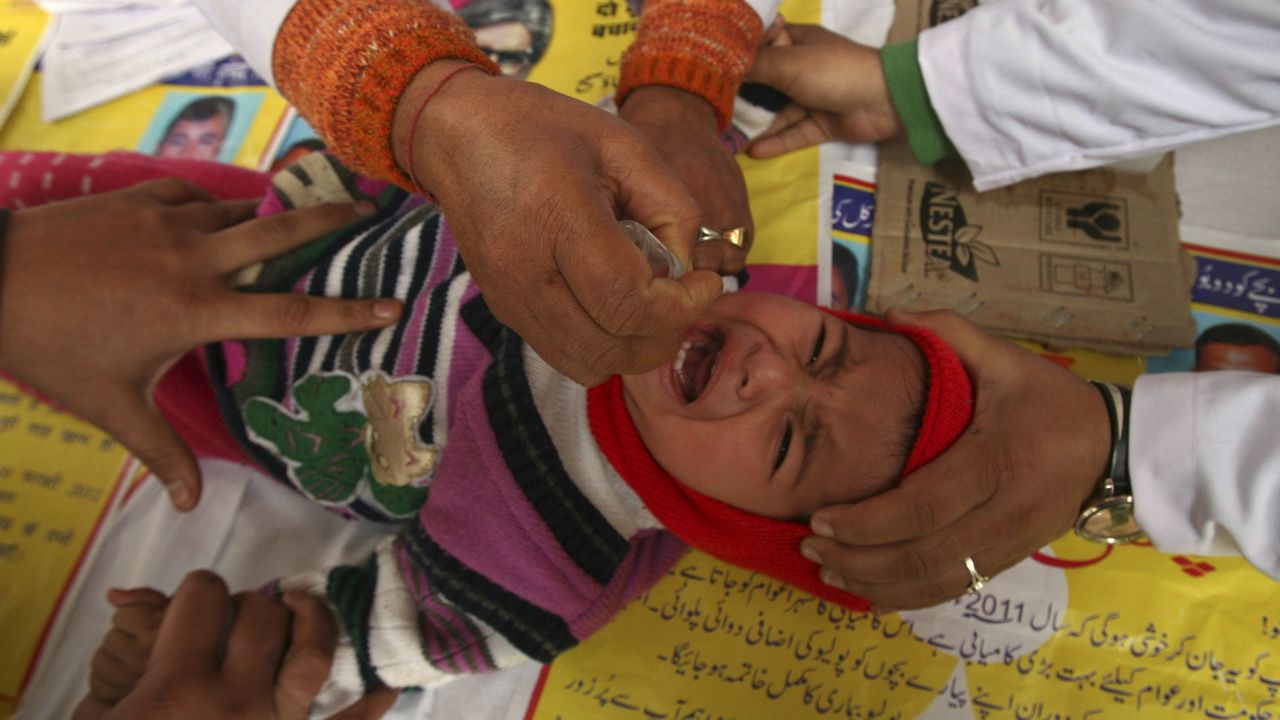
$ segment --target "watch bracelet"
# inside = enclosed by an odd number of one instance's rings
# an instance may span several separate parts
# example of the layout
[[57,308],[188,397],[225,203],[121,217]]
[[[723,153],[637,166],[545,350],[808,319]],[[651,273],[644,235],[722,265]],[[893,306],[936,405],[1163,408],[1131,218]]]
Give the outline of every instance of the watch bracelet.
[[1111,445],[1106,476],[1103,480],[1110,479],[1115,487],[1115,494],[1132,494],[1128,462],[1131,392],[1130,388],[1106,382],[1090,380],[1090,384],[1100,393],[1106,407],[1111,427]]

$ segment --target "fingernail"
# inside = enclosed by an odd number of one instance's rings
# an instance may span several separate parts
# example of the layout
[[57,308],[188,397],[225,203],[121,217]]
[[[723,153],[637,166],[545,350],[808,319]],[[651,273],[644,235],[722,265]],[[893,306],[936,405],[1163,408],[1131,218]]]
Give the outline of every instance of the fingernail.
[[822,559],[819,553],[808,543],[802,543],[800,550],[801,554],[807,559],[816,564],[822,564]]
[[170,487],[170,495],[172,503],[180,510],[188,510],[191,502],[191,492],[183,483],[178,483]]
[[357,213],[363,216],[368,216],[373,215],[376,211],[376,205],[372,202],[368,200],[360,200],[354,203],[354,207]]
[[811,528],[815,534],[821,537],[828,538],[834,537],[834,533],[833,530],[829,524],[820,518],[815,517],[811,519]]
[[828,570],[822,572],[822,581],[826,584],[841,590],[845,590],[846,586],[841,576]]
[[373,306],[372,312],[375,318],[382,320],[390,319],[396,316],[398,309],[398,303],[384,300],[375,302]]

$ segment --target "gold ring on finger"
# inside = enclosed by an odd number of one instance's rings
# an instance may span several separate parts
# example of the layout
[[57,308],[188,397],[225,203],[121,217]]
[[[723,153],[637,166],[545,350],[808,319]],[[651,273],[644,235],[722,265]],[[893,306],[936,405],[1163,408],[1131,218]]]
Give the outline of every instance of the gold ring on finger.
[[989,582],[991,578],[984,576],[977,571],[972,557],[965,557],[964,563],[970,575],[970,582],[967,588],[967,593],[972,594],[976,593],[984,587]]

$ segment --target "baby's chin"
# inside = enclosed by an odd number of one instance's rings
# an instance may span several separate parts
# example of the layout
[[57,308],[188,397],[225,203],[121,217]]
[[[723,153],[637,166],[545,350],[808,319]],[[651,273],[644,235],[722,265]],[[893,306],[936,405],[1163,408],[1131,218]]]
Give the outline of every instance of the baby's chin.
[[655,401],[661,398],[662,393],[659,374],[667,368],[665,364],[642,374],[621,375],[624,394],[629,411],[634,421],[636,416],[636,408],[633,407],[633,403],[638,403],[647,408],[653,407]]
[[654,370],[636,375],[621,375],[625,405],[631,420],[642,440],[648,447],[654,440],[649,429],[652,423],[660,422],[665,415],[663,402],[665,394],[662,389],[659,374],[666,368],[665,364]]

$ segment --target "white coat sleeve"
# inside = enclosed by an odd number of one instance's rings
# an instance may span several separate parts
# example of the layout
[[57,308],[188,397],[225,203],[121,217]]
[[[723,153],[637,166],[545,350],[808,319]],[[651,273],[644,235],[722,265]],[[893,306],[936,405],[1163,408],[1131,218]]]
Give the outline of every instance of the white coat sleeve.
[[1280,123],[1280,3],[1273,0],[1166,0],[1159,2],[1120,0],[1001,0],[981,5],[958,18],[925,31],[919,36],[918,57],[932,104],[953,144],[969,165],[979,191],[1048,173],[1087,168],[1165,151],[1192,142]]
[[1157,549],[1162,551],[1206,555],[1238,553],[1267,575],[1280,580],[1280,431],[1280,375],[1220,371],[1214,372],[1141,375],[1134,388],[1130,433],[1130,464],[1137,520]]
[[778,16],[778,10],[781,0],[745,0],[746,3],[753,8],[761,18],[763,26],[767,29],[773,21]]
[[253,69],[271,85],[275,85],[272,69],[272,56],[274,41],[279,29],[297,0],[194,0],[196,5],[210,22],[246,60]]

